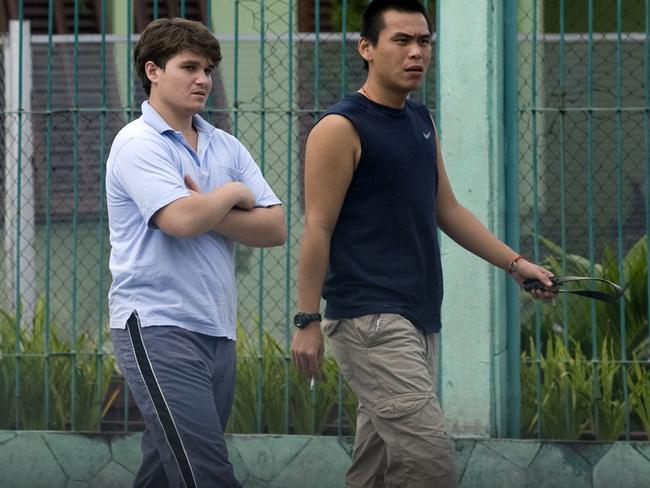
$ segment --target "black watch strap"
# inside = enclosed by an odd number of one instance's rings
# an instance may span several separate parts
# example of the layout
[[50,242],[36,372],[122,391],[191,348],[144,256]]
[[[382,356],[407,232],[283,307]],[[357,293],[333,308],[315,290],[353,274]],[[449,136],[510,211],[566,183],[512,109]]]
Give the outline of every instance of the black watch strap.
[[295,327],[301,329],[305,327],[309,324],[316,321],[320,322],[322,319],[321,313],[309,313],[299,312],[294,316],[293,320]]

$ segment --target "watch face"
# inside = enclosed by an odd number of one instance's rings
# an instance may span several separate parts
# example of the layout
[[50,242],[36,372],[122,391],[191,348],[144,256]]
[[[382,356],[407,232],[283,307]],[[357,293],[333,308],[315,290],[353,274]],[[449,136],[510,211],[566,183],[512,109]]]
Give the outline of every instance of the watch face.
[[303,328],[313,321],[320,321],[321,319],[320,314],[311,314],[299,313],[294,316],[293,320],[294,324],[297,328]]

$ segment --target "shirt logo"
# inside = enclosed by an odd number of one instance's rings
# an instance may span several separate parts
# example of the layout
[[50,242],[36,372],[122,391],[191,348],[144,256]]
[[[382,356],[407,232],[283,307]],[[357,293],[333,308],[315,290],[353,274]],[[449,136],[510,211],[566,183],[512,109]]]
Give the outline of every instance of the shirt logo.
[[429,138],[431,134],[431,132],[429,131],[427,132],[422,132],[423,135],[425,139],[429,139]]

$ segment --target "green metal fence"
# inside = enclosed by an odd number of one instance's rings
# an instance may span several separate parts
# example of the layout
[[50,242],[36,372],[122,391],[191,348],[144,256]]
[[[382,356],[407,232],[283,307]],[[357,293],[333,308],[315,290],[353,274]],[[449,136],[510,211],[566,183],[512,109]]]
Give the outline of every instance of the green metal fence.
[[[260,251],[239,246],[237,258],[239,291],[239,350],[237,394],[230,429],[237,432],[348,433],[353,429],[355,401],[331,359],[326,359],[324,380],[313,393],[290,364],[291,315],[294,311],[298,243],[302,220],[302,160],[305,135],[324,108],[363,82],[362,64],[356,53],[356,20],[366,1],[131,2],[70,1],[62,14],[50,0],[40,18],[18,0],[14,31],[3,38],[0,109],[0,182],[3,198],[0,259],[0,429],[134,430],[143,427],[127,389],[115,369],[107,328],[108,243],[104,189],[104,165],[113,136],[124,123],[138,116],[143,94],[132,70],[130,54],[143,21],[170,14],[199,18],[216,31],[224,56],[205,117],[234,134],[248,147],[284,204],[290,231],[285,247]],[[511,436],[629,438],[650,429],[649,351],[647,245],[650,222],[650,0],[564,1],[510,0],[504,4],[505,59],[508,240],[525,254],[553,268],[556,273],[602,275],[627,286],[626,299],[613,307],[562,297],[553,308],[526,301],[508,311],[510,371],[522,380],[510,382],[509,429]],[[436,117],[436,69],[431,69],[427,83],[414,96],[426,102]],[[31,19],[30,36],[21,20]],[[439,1],[427,5],[434,15]]]
[[[238,387],[230,427],[234,432],[348,433],[353,430],[356,402],[331,359],[325,361],[323,381],[310,393],[308,381],[298,375],[290,362],[291,316],[294,311],[298,243],[302,223],[301,166],[305,136],[323,109],[345,94],[358,88],[364,78],[351,19],[357,17],[366,2],[239,2],[95,2],[76,0],[59,12],[60,3],[45,0],[41,18],[18,1],[13,39],[10,32],[1,42],[15,51],[5,65],[1,82],[19,87],[15,96],[6,90],[2,102],[1,183],[3,189],[1,276],[4,285],[0,295],[0,429],[136,430],[142,428],[140,416],[115,366],[107,328],[108,240],[104,185],[104,167],[112,139],[121,126],[138,116],[143,93],[133,71],[130,54],[138,37],[135,25],[169,13],[199,19],[215,30],[225,57],[214,80],[214,91],[204,116],[220,127],[233,133],[247,146],[285,206],[290,235],[284,247],[265,250],[237,248],[239,298]],[[418,97],[434,107],[434,69]]]
[[510,31],[510,45],[516,45],[518,60],[518,97],[515,109],[518,121],[518,203],[521,252],[552,267],[555,273],[603,276],[626,286],[625,298],[613,306],[562,296],[554,308],[526,302],[521,311],[521,434],[546,438],[580,438],[615,439],[645,438],[650,429],[650,386],[648,375],[650,330],[648,322],[648,264],[647,242],[650,229],[650,140],[649,136],[650,90],[650,2],[645,0],[518,2],[518,29]]

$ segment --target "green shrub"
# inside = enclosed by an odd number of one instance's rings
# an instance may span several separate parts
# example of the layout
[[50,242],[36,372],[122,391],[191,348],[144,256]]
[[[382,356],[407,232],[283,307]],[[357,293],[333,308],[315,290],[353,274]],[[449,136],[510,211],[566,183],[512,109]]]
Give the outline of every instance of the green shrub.
[[[558,275],[595,275],[621,284],[626,289],[621,301],[611,304],[565,295],[558,296],[556,307],[527,300],[522,315],[522,336],[521,401],[522,429],[526,434],[559,439],[574,439],[588,431],[601,440],[616,440],[625,428],[626,414],[624,379],[629,383],[630,429],[643,428],[649,435],[650,405],[650,380],[643,376],[646,371],[641,365],[650,359],[648,333],[648,299],[647,240],[644,236],[632,246],[624,257],[621,268],[611,247],[604,250],[602,263],[591,264],[587,258],[566,253],[558,246],[547,239],[540,239],[550,254],[542,263]],[[631,365],[626,362],[631,358],[635,358]],[[533,343],[533,337],[540,338]]]
[[98,430],[102,414],[102,405],[114,366],[114,358],[98,349],[96,342],[86,331],[79,332],[74,341],[64,339],[60,327],[52,320],[47,325],[44,301],[39,298],[31,327],[23,326],[18,329],[19,339],[17,344],[16,318],[6,311],[0,310],[0,429],[30,429],[93,431]]
[[522,352],[522,419],[525,432],[547,438],[562,439],[575,439],[589,426],[589,395],[592,379],[589,364],[581,350],[579,344],[575,344],[573,352],[566,347],[560,337],[556,336],[547,341],[545,354],[538,354],[531,337],[528,350]]
[[321,434],[333,431],[338,421],[338,398],[340,389],[342,396],[343,415],[341,419],[343,433],[349,434],[354,432],[356,416],[356,399],[347,384],[339,378],[338,368],[333,358],[325,356],[322,367],[322,377],[312,392],[310,388],[310,380],[299,373],[293,365],[290,355],[268,331],[264,332],[260,346],[259,338],[245,333],[241,325],[238,329],[237,354],[237,381],[233,409],[227,431],[235,433],[257,433]]
[[[617,354],[624,350],[627,358],[637,355],[641,359],[648,359],[648,297],[647,240],[645,236],[636,242],[623,258],[623,276],[621,276],[617,259],[613,251],[608,247],[603,251],[604,258],[602,263],[594,263],[593,268],[587,258],[581,256],[563,253],[562,249],[551,241],[542,237],[541,241],[551,254],[541,263],[557,274],[576,275],[601,277],[620,284],[626,289],[621,301],[613,303],[598,302],[573,296],[562,295],[557,298],[557,307],[540,305],[527,298],[524,304],[522,316],[522,351],[527,345],[528,337],[535,336],[535,329],[538,323],[544,339],[554,334],[554,327],[560,326],[575,341],[579,342],[585,354],[600,352],[605,336],[611,340],[613,351]],[[621,305],[625,324],[625,342],[621,344]],[[564,267],[562,263],[564,255]]]
[[635,413],[639,418],[646,433],[650,436],[650,371],[648,371],[648,364],[642,365],[636,358],[629,370],[628,375],[628,383],[630,394],[630,403]]
[[[624,430],[626,410],[622,384],[623,364],[613,358],[613,346],[608,337],[604,338],[598,361],[590,361],[582,351],[579,342],[572,341],[571,347],[566,346],[562,338],[556,335],[547,339],[544,353],[538,354],[531,337],[528,348],[522,353],[521,393],[522,397],[522,427],[526,435],[555,439],[578,439],[581,434],[592,433],[598,440],[609,441],[617,440]],[[632,422],[641,424],[646,433],[650,436],[650,377],[636,357],[629,367],[628,378],[630,414]]]
[[594,381],[595,386],[593,389],[592,402],[596,412],[591,424],[594,432],[599,440],[613,441],[618,439],[625,426],[625,404],[621,385],[622,371],[621,363],[614,359],[612,342],[606,337],[603,341],[600,358],[596,368],[597,375]]

